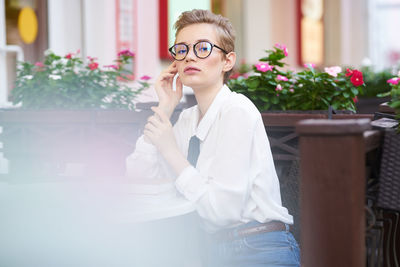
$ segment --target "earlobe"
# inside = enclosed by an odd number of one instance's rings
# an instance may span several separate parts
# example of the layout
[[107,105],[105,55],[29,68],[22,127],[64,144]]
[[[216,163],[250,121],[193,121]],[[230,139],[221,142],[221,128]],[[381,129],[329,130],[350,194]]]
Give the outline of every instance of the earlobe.
[[235,52],[231,52],[227,54],[225,60],[225,65],[223,71],[226,72],[230,71],[234,66],[236,61],[236,54]]

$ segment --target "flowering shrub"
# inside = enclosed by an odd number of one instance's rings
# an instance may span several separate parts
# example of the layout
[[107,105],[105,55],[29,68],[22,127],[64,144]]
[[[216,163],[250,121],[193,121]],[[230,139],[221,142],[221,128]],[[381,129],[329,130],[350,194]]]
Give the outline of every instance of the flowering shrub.
[[44,61],[33,64],[26,62],[20,62],[18,66],[15,87],[12,91],[11,95],[13,104],[22,104],[22,108],[58,108],[75,109],[98,108],[112,108],[133,109],[134,105],[133,100],[141,91],[149,86],[148,82],[149,76],[143,77],[136,83],[136,88],[129,87],[127,82],[132,81],[131,77],[132,73],[124,68],[133,59],[134,54],[127,50],[119,52],[115,64],[106,66],[101,70],[96,58],[88,57],[88,62],[85,62],[78,56],[79,50],[75,53],[70,53],[62,57],[57,55],[50,51],[46,51]]
[[306,64],[303,71],[297,72],[282,69],[286,64],[281,61],[288,56],[288,50],[285,45],[276,44],[272,50],[266,50],[268,56],[260,59],[260,62],[253,66],[254,74],[246,78],[240,77],[229,81],[229,85],[232,90],[242,93],[248,97],[253,101],[260,111],[271,110],[326,110],[331,106],[335,109],[348,110],[355,111],[355,103],[363,85],[364,85],[362,73],[357,70],[347,69],[345,74],[341,67],[337,66],[326,68],[322,71],[315,70],[315,65],[310,63]]
[[400,119],[400,70],[397,76],[398,77],[394,77],[386,81],[391,87],[391,91],[384,94],[379,95],[381,96],[386,96],[390,95],[391,97],[391,101],[389,102],[389,106],[395,109],[397,115]]

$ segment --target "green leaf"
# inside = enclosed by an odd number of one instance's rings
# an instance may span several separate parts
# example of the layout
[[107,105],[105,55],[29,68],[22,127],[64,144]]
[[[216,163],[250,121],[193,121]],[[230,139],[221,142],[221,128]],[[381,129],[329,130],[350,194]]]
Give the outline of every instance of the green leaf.
[[352,87],[351,90],[354,95],[358,95],[359,93],[359,92],[356,88]]

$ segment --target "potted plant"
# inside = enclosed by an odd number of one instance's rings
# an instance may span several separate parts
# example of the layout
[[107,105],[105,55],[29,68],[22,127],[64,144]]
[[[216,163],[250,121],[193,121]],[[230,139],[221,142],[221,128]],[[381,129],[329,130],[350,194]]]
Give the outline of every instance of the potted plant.
[[286,70],[282,67],[287,66],[282,60],[289,55],[287,49],[284,45],[276,44],[272,50],[267,50],[267,57],[261,58],[259,63],[255,64],[253,67],[254,74],[246,78],[242,77],[230,80],[230,86],[233,90],[244,94],[250,98],[261,111],[282,110],[326,110],[331,106],[337,110],[349,110],[355,112],[355,106],[354,102],[358,95],[362,92],[361,88],[364,84],[362,71],[348,69],[344,73],[341,67],[337,66],[326,68],[322,71],[318,71],[313,64],[305,64],[305,69],[298,72],[291,70]]
[[33,64],[26,62],[20,62],[17,71],[17,78],[11,96],[16,108],[0,110],[0,119],[3,132],[0,136],[5,157],[10,160],[9,173],[21,177],[25,175],[52,176],[65,172],[66,163],[84,164],[85,174],[108,175],[119,175],[123,173],[124,159],[134,148],[135,140],[141,127],[150,113],[145,111],[139,111],[135,109],[135,97],[148,87],[150,77],[144,76],[136,81],[132,79],[132,73],[125,67],[132,61],[134,54],[127,49],[118,53],[117,58],[112,65],[100,67],[96,59],[89,56],[86,62],[79,57],[79,53],[70,53],[62,57],[50,51],[45,52],[44,61]]

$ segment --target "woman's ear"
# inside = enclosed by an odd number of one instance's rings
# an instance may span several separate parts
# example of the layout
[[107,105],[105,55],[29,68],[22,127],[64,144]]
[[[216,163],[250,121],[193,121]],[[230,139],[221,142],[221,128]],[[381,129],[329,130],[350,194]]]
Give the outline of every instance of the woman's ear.
[[236,54],[235,52],[231,52],[227,54],[225,58],[225,64],[223,70],[224,72],[228,72],[229,71],[234,67],[236,60]]

